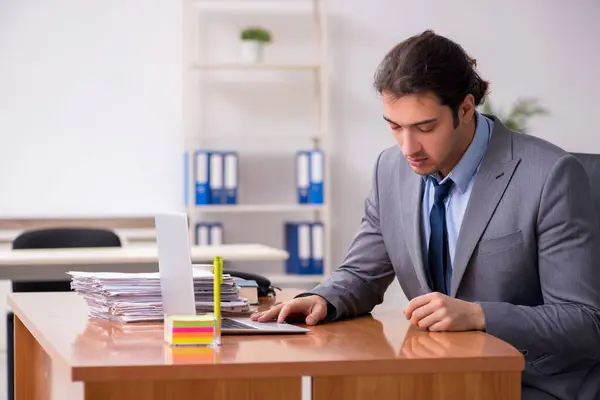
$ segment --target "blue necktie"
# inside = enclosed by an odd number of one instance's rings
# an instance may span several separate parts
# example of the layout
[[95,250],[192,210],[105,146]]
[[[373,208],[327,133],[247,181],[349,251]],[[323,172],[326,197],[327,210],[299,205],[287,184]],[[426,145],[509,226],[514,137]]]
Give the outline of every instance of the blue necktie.
[[433,285],[432,290],[446,294],[449,293],[451,277],[451,270],[445,214],[445,206],[444,201],[448,194],[453,183],[452,179],[449,179],[441,185],[433,179],[435,191],[434,200],[430,215],[430,223],[431,231],[428,252],[428,263]]

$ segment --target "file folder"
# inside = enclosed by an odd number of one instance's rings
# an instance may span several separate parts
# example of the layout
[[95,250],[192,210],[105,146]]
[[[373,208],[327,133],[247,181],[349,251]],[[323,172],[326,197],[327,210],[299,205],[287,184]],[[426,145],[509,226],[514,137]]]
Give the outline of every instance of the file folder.
[[211,204],[221,204],[225,203],[223,194],[224,190],[223,185],[223,155],[218,152],[212,152],[210,156],[209,182],[210,192],[210,199]]
[[323,273],[324,247],[324,241],[323,222],[313,222],[311,225],[311,257],[310,255],[311,261],[310,270],[312,274],[316,274],[319,275]]
[[310,222],[289,222],[285,224],[285,230],[284,234],[286,251],[290,254],[286,262],[286,272],[289,274],[311,274],[311,260],[310,256],[311,248],[310,242],[311,230],[311,226]]
[[238,182],[238,175],[239,167],[238,156],[237,152],[232,151],[228,151],[223,153],[224,160],[223,164],[224,186],[225,195],[224,193],[225,203],[228,204],[237,204]]
[[296,153],[296,176],[297,198],[297,202],[300,204],[305,204],[309,202],[309,198],[310,168],[310,151],[301,150]]
[[196,150],[194,153],[194,171],[195,193],[195,205],[205,205],[211,202],[209,182],[210,174],[210,164],[211,156],[210,151],[202,150]]
[[200,246],[219,245],[223,244],[223,224],[220,222],[197,222],[195,228],[195,244]]
[[322,151],[318,149],[310,151],[310,172],[309,195],[309,203],[314,204],[322,204],[324,199],[323,191],[324,161],[324,155]]

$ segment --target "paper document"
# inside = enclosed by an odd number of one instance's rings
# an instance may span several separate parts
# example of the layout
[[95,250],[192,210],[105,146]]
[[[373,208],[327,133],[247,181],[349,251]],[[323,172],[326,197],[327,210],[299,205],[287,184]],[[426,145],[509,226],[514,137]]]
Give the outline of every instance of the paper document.
[[[71,278],[71,288],[85,300],[91,317],[124,322],[153,321],[163,321],[160,273],[121,273],[68,271]],[[240,296],[240,288],[231,275],[224,275],[221,287],[221,310],[224,315],[230,314],[251,313],[250,304],[248,300]],[[213,312],[213,274],[209,271],[198,269],[193,269],[193,281],[196,313]]]

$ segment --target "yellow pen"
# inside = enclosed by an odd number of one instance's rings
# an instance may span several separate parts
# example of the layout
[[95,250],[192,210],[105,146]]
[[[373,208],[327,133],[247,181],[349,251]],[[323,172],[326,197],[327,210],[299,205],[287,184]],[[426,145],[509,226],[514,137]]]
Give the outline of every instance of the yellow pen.
[[214,256],[214,265],[213,269],[214,279],[213,277],[214,285],[213,289],[214,293],[214,311],[216,322],[216,337],[215,335],[216,344],[220,345],[221,341],[221,286],[223,278],[223,262],[222,257],[218,256]]

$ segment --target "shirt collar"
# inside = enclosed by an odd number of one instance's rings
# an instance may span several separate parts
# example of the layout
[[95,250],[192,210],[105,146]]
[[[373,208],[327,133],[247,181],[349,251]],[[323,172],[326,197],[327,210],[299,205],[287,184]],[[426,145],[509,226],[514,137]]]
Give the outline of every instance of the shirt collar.
[[[491,135],[492,127],[492,122],[475,110],[476,122],[476,128],[474,138],[458,163],[452,170],[440,183],[442,183],[448,179],[452,180],[462,193],[465,192],[472,177],[478,168],[481,160],[485,152]],[[425,179],[432,178],[439,181],[439,177],[437,174],[424,176]]]

